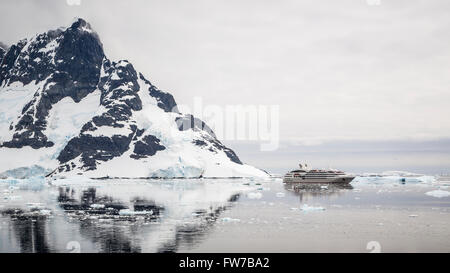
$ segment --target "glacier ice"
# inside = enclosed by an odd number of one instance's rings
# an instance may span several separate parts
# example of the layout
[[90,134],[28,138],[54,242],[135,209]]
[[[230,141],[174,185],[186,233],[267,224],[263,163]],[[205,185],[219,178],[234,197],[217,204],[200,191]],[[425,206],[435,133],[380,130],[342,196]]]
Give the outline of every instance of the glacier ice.
[[19,179],[23,179],[31,177],[42,176],[46,174],[49,170],[37,165],[32,165],[28,167],[21,167],[5,171],[1,173],[0,174],[0,179],[14,178]]

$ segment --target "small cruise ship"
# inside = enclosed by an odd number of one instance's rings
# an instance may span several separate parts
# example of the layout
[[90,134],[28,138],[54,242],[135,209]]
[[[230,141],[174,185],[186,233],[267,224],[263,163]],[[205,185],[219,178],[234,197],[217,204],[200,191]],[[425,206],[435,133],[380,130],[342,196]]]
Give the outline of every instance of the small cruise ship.
[[291,171],[283,177],[283,182],[286,183],[348,183],[352,181],[355,177],[354,175],[350,175],[338,170],[329,170],[309,169],[307,164],[299,164],[299,169]]

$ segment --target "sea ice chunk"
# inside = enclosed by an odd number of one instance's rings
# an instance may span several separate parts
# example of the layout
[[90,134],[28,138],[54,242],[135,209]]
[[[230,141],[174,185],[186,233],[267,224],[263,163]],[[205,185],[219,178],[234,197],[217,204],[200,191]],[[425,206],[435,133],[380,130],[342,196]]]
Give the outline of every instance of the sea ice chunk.
[[152,210],[146,211],[133,211],[129,209],[123,209],[119,211],[119,215],[127,216],[138,215],[152,215],[153,213],[153,211]]
[[41,209],[45,206],[41,203],[27,203],[28,208],[31,209]]
[[39,213],[44,216],[50,216],[52,213],[52,211],[48,209],[43,209],[39,210]]
[[247,194],[247,197],[250,199],[261,199],[263,195],[261,194],[263,193],[257,192],[251,192]]
[[325,209],[325,208],[318,206],[319,207],[310,206],[306,204],[304,204],[301,208],[302,211],[324,211]]
[[446,197],[450,196],[450,192],[448,191],[438,190],[435,190],[427,192],[424,194],[431,196],[439,198]]
[[104,208],[106,206],[103,204],[91,204],[90,207],[94,209]]
[[225,217],[221,219],[223,223],[224,222],[240,222],[240,219],[227,217]]
[[277,194],[276,192],[276,196],[280,198],[284,197],[285,195],[286,194],[282,192],[278,192]]

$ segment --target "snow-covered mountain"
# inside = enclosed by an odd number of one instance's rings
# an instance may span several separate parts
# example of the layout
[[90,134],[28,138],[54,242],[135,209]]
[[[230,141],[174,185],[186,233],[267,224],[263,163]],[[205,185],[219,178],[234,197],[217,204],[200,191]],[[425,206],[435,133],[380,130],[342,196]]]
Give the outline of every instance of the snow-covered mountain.
[[2,47],[0,53],[0,173],[14,173],[14,169],[33,168],[45,168],[50,176],[84,175],[90,177],[231,177],[268,176],[265,172],[251,166],[243,164],[235,153],[221,143],[205,123],[191,115],[180,113],[172,95],[158,89],[140,73],[126,59],[114,63],[105,56],[99,37],[85,20],[79,19],[69,27],[53,30],[22,40],[8,48]]

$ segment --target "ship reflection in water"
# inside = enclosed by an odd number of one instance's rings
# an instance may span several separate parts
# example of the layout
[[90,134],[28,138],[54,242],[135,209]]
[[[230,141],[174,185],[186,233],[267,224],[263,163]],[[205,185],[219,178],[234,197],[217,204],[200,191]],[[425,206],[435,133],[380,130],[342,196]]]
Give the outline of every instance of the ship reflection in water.
[[340,196],[344,194],[349,190],[353,189],[352,185],[348,183],[286,183],[284,185],[284,189],[289,192],[293,193],[299,197],[301,203],[312,199],[313,198],[317,198],[336,197]]
[[[39,191],[26,191],[16,190],[16,194],[24,193],[20,200],[6,202],[0,207],[2,224],[0,230],[1,252],[176,252],[180,245],[188,248],[193,246],[208,234],[223,211],[229,208],[239,199],[241,192],[248,190],[240,183],[208,183],[196,181],[178,181],[159,183],[103,183],[97,186],[61,186]],[[40,202],[24,202],[25,195]]]

